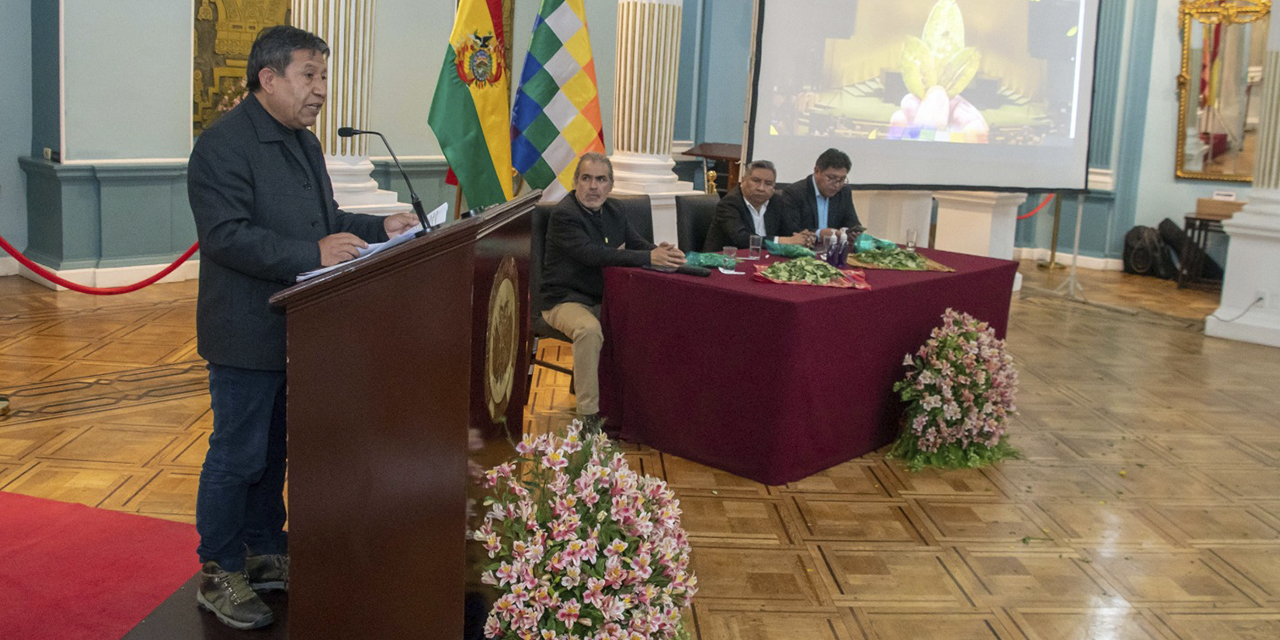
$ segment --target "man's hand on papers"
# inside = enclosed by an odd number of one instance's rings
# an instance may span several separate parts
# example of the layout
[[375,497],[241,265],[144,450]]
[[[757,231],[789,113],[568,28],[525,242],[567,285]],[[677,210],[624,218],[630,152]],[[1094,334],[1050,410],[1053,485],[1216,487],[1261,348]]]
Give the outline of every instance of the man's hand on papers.
[[384,228],[389,238],[394,237],[412,228],[418,224],[418,220],[415,214],[410,212],[405,212],[387,216],[384,220]]
[[651,265],[657,267],[678,267],[686,263],[684,253],[672,245],[664,242],[657,246],[650,252],[651,260]]
[[324,237],[319,242],[321,257],[321,266],[332,266],[356,257],[361,249],[367,247],[367,243],[354,234],[342,232]]

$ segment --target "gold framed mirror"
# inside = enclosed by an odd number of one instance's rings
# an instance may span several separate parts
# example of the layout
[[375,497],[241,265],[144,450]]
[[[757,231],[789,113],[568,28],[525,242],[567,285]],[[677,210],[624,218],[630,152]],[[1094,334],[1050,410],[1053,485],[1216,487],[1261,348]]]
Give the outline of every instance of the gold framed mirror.
[[1182,37],[1181,72],[1178,77],[1179,107],[1175,177],[1236,182],[1251,182],[1261,103],[1262,80],[1271,0],[1183,0],[1179,6]]

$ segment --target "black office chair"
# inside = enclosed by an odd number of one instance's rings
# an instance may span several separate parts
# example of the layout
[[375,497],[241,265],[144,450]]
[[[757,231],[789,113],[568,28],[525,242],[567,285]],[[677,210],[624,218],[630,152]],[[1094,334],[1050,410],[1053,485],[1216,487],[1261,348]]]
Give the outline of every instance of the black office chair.
[[685,253],[703,250],[720,198],[715,194],[692,194],[676,196],[675,200],[678,248]]
[[570,376],[572,389],[572,369],[538,358],[538,341],[543,338],[550,338],[572,343],[572,339],[547,323],[540,313],[543,308],[541,286],[546,237],[549,219],[555,203],[538,203],[531,214],[531,242],[529,271],[530,325],[529,356],[530,367],[528,374],[531,379],[534,365],[541,366]]
[[652,244],[654,237],[651,200],[648,195],[613,195],[609,197],[618,203],[620,211],[626,215],[630,223],[644,239]]

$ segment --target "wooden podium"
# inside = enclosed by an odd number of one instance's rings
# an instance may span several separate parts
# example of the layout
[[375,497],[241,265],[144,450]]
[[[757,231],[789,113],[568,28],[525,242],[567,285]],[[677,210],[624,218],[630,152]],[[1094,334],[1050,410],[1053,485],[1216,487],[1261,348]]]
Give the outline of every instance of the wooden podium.
[[529,239],[529,215],[540,193],[536,192],[453,223],[390,250],[280,292],[271,301],[286,310],[288,331],[289,515],[291,564],[288,627],[290,638],[462,638],[464,612],[464,550],[468,423],[494,430],[495,416],[507,420],[518,435],[525,401]]

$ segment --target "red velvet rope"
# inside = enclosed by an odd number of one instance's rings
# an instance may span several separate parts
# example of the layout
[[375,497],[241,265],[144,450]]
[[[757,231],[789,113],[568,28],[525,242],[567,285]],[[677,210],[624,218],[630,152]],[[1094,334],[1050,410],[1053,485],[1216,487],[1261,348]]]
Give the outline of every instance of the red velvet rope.
[[1028,218],[1033,216],[1041,210],[1054,196],[1052,193],[1044,198],[1040,204],[1033,210],[1028,213],[1023,215],[1017,216],[1017,219],[1020,220]]
[[114,287],[91,287],[72,282],[58,276],[32,261],[19,252],[0,235],[0,247],[33,272],[51,282],[77,292],[95,295],[118,295],[132,292],[150,285],[161,279],[172,272],[188,259],[197,251],[199,246],[198,242],[194,244],[181,256],[174,262],[156,274],[136,283],[124,286]]

